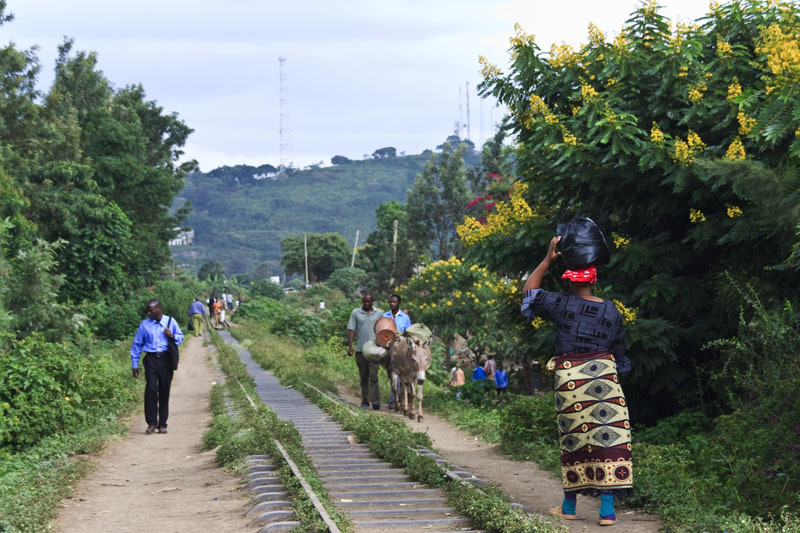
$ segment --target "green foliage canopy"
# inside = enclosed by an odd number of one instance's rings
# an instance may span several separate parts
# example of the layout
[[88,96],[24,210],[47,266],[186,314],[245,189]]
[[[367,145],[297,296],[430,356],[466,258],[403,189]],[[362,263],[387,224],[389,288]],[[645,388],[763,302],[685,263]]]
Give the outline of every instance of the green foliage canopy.
[[673,395],[662,394],[667,389],[680,396],[680,386],[694,364],[705,364],[711,355],[700,348],[708,341],[734,332],[738,302],[721,276],[727,271],[758,284],[767,295],[787,294],[798,284],[797,275],[773,270],[792,254],[800,215],[800,183],[797,179],[800,111],[792,95],[800,76],[797,35],[800,22],[792,3],[751,0],[716,6],[700,24],[671,26],[651,1],[639,8],[612,43],[592,25],[588,44],[576,51],[564,44],[546,54],[520,28],[511,40],[512,66],[505,74],[483,59],[482,93],[491,94],[511,110],[507,125],[516,137],[519,179],[524,185],[530,217],[499,216],[483,225],[467,221],[465,256],[495,270],[517,276],[536,265],[558,223],[583,213],[597,220],[615,244],[612,262],[601,273],[600,288],[608,298],[620,295],[638,316],[629,336],[635,385],[673,407]]
[[[307,237],[309,282],[325,281],[333,271],[347,266],[350,259],[350,251],[346,240],[339,233],[327,233],[323,234],[309,234]],[[284,253],[280,261],[287,273],[305,274],[305,248],[303,236],[297,237],[286,237],[280,242]]]

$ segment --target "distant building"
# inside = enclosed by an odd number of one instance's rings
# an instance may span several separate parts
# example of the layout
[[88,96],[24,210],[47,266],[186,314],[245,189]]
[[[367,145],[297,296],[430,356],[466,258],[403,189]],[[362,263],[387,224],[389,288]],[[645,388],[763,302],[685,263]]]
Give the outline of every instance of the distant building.
[[175,238],[169,241],[169,246],[182,246],[187,245],[194,244],[194,230],[180,231]]

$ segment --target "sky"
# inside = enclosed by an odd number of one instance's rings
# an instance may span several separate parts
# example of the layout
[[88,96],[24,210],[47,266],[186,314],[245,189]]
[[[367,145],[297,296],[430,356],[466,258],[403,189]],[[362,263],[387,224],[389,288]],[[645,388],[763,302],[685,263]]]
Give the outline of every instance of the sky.
[[[184,148],[186,159],[196,159],[204,172],[223,165],[281,163],[281,82],[279,57],[285,57],[285,143],[284,160],[298,167],[319,163],[328,164],[334,154],[360,160],[380,147],[393,146],[400,153],[418,153],[441,144],[461,124],[460,135],[479,145],[490,136],[504,113],[491,101],[481,99],[475,91],[480,79],[478,57],[483,55],[502,70],[507,66],[509,41],[517,22],[547,51],[552,43],[583,44],[591,21],[610,38],[618,34],[629,14],[641,3],[636,0],[369,0],[300,0],[276,2],[272,0],[69,0],[7,0],[15,20],[0,28],[0,41],[25,49],[36,45],[41,66],[39,89],[45,93],[51,84],[58,45],[67,37],[75,39],[75,50],[97,51],[100,68],[116,88],[141,82],[149,97],[169,113],[174,112],[194,131]],[[692,0],[661,0],[665,16],[686,22],[704,16],[708,2]]]

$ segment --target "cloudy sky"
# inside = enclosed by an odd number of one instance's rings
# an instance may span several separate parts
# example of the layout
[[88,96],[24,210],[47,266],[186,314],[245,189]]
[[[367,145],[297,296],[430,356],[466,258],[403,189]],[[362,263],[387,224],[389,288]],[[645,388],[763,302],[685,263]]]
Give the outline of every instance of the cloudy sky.
[[[46,91],[52,80],[57,45],[67,36],[75,39],[75,49],[97,51],[101,70],[117,87],[142,82],[149,97],[180,117],[195,130],[185,148],[187,157],[197,159],[204,172],[225,164],[278,164],[280,160],[280,93],[279,56],[286,56],[291,160],[296,167],[325,161],[338,154],[359,159],[386,145],[411,154],[436,146],[452,133],[461,116],[466,124],[466,84],[469,83],[470,137],[477,145],[491,135],[492,123],[500,120],[502,111],[479,99],[474,88],[480,80],[477,57],[483,55],[502,68],[507,64],[508,40],[517,21],[547,51],[552,43],[584,43],[589,21],[613,38],[639,3],[635,0],[370,0],[300,0],[276,2],[271,0],[70,0],[8,0],[15,20],[0,29],[0,40],[25,48],[38,44],[41,64],[40,89]],[[676,20],[692,20],[704,15],[708,3],[696,0],[662,0],[665,14]]]

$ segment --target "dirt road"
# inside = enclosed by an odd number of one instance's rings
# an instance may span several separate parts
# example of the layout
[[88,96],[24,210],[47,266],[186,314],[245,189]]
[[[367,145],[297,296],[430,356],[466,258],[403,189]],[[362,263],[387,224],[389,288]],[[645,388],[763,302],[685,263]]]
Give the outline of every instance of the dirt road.
[[243,495],[237,488],[241,480],[217,467],[214,452],[202,452],[202,437],[212,416],[208,407],[211,384],[218,377],[211,364],[201,338],[188,336],[182,348],[180,365],[172,384],[168,433],[146,435],[144,416],[140,412],[129,421],[129,433],[125,439],[111,444],[96,460],[97,470],[75,487],[73,497],[64,501],[57,520],[57,531],[64,533],[151,532],[187,533],[201,531],[226,532],[252,530],[243,515],[245,509]]
[[[387,411],[385,405],[380,412],[387,415],[400,417],[414,431],[428,434],[437,453],[455,465],[463,468],[479,478],[500,486],[511,499],[543,514],[547,514],[549,509],[561,503],[563,494],[560,481],[541,469],[533,462],[510,460],[498,450],[496,445],[487,443],[472,435],[457,428],[448,422],[427,412],[421,424]],[[598,526],[599,499],[579,495],[577,511],[579,520],[562,522],[574,533],[608,533],[610,528]],[[617,509],[617,525],[612,529],[629,533],[657,533],[662,524],[657,516]],[[356,407],[361,399],[344,387],[339,387],[339,394]]]

